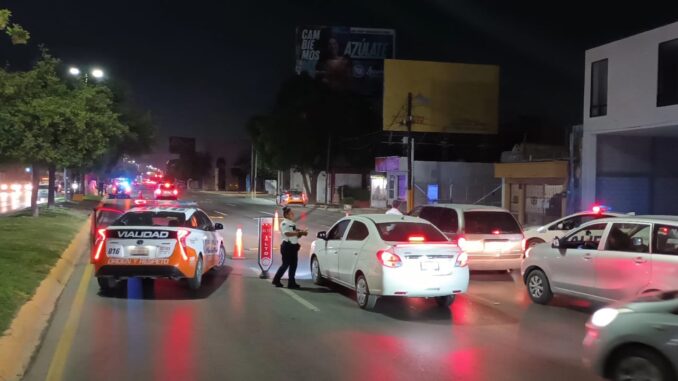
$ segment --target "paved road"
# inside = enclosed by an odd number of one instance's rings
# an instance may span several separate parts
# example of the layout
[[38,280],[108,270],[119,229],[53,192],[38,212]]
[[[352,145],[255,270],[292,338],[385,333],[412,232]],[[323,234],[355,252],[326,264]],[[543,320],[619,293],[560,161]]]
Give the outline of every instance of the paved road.
[[[199,295],[192,295],[181,282],[158,280],[153,289],[144,288],[140,282],[130,281],[125,293],[112,297],[101,296],[84,257],[65,290],[43,344],[25,379],[44,380],[50,370],[54,380],[368,380],[584,380],[597,380],[580,365],[581,342],[585,333],[583,325],[593,309],[584,303],[560,298],[554,306],[538,306],[530,303],[519,279],[507,273],[473,274],[469,293],[458,297],[451,309],[441,309],[431,300],[382,299],[374,312],[359,310],[351,292],[341,287],[316,287],[308,279],[308,252],[302,249],[302,291],[272,288],[270,281],[258,279],[254,260],[229,260],[226,268],[208,279]],[[273,212],[274,206],[270,201],[206,194],[192,195],[208,213],[226,225],[223,235],[232,244],[235,226],[243,226],[246,248],[254,248],[256,227],[253,218]],[[325,229],[342,213],[300,208],[300,225],[306,225],[314,232]],[[253,258],[254,250],[246,254]]]
[[[3,214],[23,209],[30,207],[31,191],[23,190],[17,192],[13,191],[0,191],[0,214]],[[39,199],[38,202],[39,204],[46,203],[47,199]]]

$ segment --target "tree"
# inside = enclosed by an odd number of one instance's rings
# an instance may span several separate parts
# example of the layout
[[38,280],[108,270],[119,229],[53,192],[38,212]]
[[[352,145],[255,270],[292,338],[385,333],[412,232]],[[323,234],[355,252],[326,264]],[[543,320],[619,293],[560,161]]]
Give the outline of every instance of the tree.
[[38,216],[37,195],[40,168],[45,166],[84,167],[92,165],[104,155],[110,145],[128,130],[119,120],[119,115],[112,110],[112,95],[108,89],[102,86],[79,86],[71,89],[57,74],[58,61],[43,51],[43,55],[31,71],[16,73],[0,72],[9,81],[9,85],[0,87],[0,116],[3,138],[0,144],[0,155],[33,165],[33,189],[31,201],[34,216]]
[[26,44],[30,37],[30,33],[18,24],[14,23],[10,25],[10,21],[12,14],[11,10],[5,9],[0,9],[0,31],[4,31],[10,38],[12,43],[16,45],[21,44]]
[[334,156],[343,156],[350,165],[363,166],[370,161],[370,145],[358,144],[350,139],[368,134],[379,126],[369,102],[361,96],[350,92],[333,89],[305,74],[294,77],[284,83],[279,91],[273,111],[267,114],[253,117],[247,122],[247,129],[255,145],[260,159],[268,169],[283,170],[291,168],[303,173],[304,187],[311,200],[315,200],[317,193],[317,180],[320,173],[326,167],[328,144],[331,139],[342,144],[333,145],[332,150]]

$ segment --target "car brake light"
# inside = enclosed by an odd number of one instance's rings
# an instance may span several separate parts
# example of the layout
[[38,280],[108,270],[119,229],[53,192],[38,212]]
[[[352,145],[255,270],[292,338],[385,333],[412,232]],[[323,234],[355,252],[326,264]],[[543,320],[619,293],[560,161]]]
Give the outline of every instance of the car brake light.
[[380,250],[377,253],[377,257],[379,261],[383,266],[387,267],[394,268],[402,266],[402,262],[401,258],[392,251],[392,248],[388,248],[390,249]]
[[601,209],[602,210],[600,206],[597,205],[592,207],[592,212],[596,214],[597,214],[601,213]]
[[527,248],[527,238],[523,238],[522,242],[521,243],[522,250],[525,252]]
[[156,189],[154,193],[157,195],[161,194],[161,190],[160,189]]
[[184,260],[188,260],[188,258],[185,251],[186,243],[186,238],[190,235],[190,231],[183,229],[177,231],[177,239],[179,243],[182,257]]
[[495,229],[490,232],[494,235],[500,235],[501,233],[502,232],[498,229]]
[[468,263],[468,256],[466,252],[461,252],[457,257],[457,259],[455,265],[457,267],[466,267]]
[[178,191],[175,189],[174,188],[173,193],[175,196],[178,195]]
[[165,188],[170,188],[170,184],[171,183],[167,182],[163,185],[165,185]]
[[112,190],[113,193],[116,193],[117,191],[117,187],[113,187]]
[[106,238],[106,229],[104,228],[102,229],[98,229],[97,233],[98,233],[100,241],[99,241],[94,257],[94,261],[99,260]]
[[408,236],[408,241],[414,243],[420,242],[424,242],[425,240],[424,236],[410,236],[409,238]]

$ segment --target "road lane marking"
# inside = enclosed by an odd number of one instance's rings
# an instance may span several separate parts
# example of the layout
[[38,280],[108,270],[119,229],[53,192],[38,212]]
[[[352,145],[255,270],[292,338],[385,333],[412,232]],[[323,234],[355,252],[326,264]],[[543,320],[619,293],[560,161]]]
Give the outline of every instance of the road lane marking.
[[320,312],[319,308],[318,308],[297,294],[289,289],[284,288],[280,288],[283,292],[287,294],[295,300],[312,311],[316,312]]
[[232,207],[234,207],[237,205],[229,203],[224,203],[224,205]]
[[223,212],[217,211],[214,212],[216,213],[224,216],[228,216],[228,214]]
[[496,301],[490,300],[486,298],[480,296],[468,294],[467,292],[466,297],[469,298],[469,299],[479,301],[479,302],[491,305],[500,305],[501,303]]
[[261,211],[259,212],[264,214],[273,216],[275,214],[273,213],[272,213],[264,211]]
[[51,381],[62,381],[64,369],[70,353],[83,309],[85,301],[87,289],[93,273],[93,266],[87,264],[84,273],[79,285],[65,325],[61,336],[58,342],[51,362],[47,373],[46,380]]

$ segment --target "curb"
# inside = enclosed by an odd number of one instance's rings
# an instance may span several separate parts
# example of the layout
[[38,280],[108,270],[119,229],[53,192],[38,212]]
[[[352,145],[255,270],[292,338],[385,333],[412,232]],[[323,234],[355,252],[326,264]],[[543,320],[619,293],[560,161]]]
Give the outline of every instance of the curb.
[[30,363],[34,354],[41,342],[43,334],[48,325],[58,300],[83,252],[82,245],[88,243],[89,223],[89,217],[77,233],[54,266],[40,284],[32,298],[27,301],[20,309],[9,327],[0,338],[0,353],[4,354],[0,358],[0,380],[4,381],[15,380],[20,380]]

